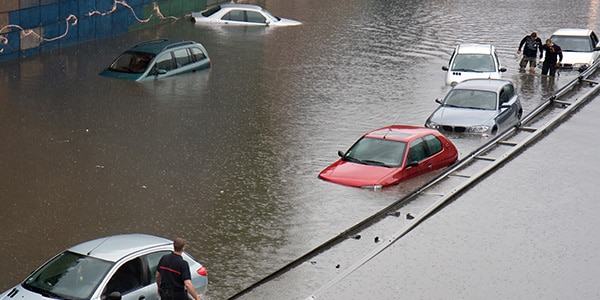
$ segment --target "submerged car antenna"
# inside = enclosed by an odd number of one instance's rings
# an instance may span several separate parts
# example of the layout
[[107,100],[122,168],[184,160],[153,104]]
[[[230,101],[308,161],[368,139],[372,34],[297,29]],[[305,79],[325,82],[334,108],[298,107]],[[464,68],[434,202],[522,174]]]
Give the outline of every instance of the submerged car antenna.
[[386,139],[387,134],[390,132],[391,132],[391,127],[388,127],[388,129],[383,136],[383,139]]
[[[389,126],[387,132],[383,135],[383,139],[385,139],[388,133],[392,131],[392,130],[391,126]],[[400,116],[401,115],[398,115],[392,124],[392,126],[395,125]]]

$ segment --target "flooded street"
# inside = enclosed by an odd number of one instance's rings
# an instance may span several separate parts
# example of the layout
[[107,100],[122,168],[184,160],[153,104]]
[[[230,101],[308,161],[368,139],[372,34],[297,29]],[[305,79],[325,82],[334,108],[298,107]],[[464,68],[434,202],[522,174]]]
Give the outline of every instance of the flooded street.
[[[340,186],[317,179],[318,172],[337,159],[337,150],[346,150],[363,132],[394,123],[421,125],[447,91],[441,66],[446,65],[455,45],[464,42],[489,43],[496,45],[502,64],[509,70],[502,75],[515,83],[526,114],[578,74],[563,72],[552,82],[518,70],[517,46],[522,37],[535,30],[543,40],[560,27],[599,28],[597,0],[560,1],[487,1],[483,0],[435,1],[262,0],[253,2],[280,16],[303,21],[303,26],[286,28],[206,27],[181,19],[173,23],[17,60],[0,62],[0,199],[5,206],[0,215],[6,227],[0,233],[1,265],[0,288],[4,290],[15,284],[56,253],[82,241],[113,234],[140,232],[171,238],[182,236],[190,242],[188,252],[208,268],[210,285],[204,299],[225,299],[434,178],[433,173],[378,192]],[[188,39],[203,42],[212,60],[212,70],[144,83],[124,82],[97,76],[116,56],[139,42],[159,38]],[[517,182],[505,181],[520,188],[547,190],[533,170],[545,161],[537,155],[517,159],[498,173],[506,179],[516,174],[529,174]],[[458,223],[448,222],[456,226],[432,226],[416,232],[420,240],[432,240],[407,252],[407,260],[426,261],[439,240],[461,229]],[[492,199],[485,204],[502,203],[503,186],[485,182],[468,197]],[[485,138],[452,137],[462,156],[486,142]],[[478,206],[467,200],[448,207],[458,214],[479,214]],[[494,211],[512,208],[490,206],[490,215],[469,219],[469,227],[486,227]],[[546,215],[525,214],[514,217],[528,220],[513,226],[536,226]],[[488,244],[468,243],[451,251],[479,251]],[[587,186],[568,191],[572,197],[593,197]],[[458,273],[484,277],[486,270],[465,267]],[[515,245],[508,243],[493,251],[510,252]],[[485,242],[490,232],[474,232]],[[557,130],[551,134],[569,136],[569,131]],[[512,230],[510,235],[519,241],[519,230]],[[535,204],[524,205],[523,209],[536,210]],[[443,298],[442,292],[430,298]],[[532,239],[526,232],[521,238]]]

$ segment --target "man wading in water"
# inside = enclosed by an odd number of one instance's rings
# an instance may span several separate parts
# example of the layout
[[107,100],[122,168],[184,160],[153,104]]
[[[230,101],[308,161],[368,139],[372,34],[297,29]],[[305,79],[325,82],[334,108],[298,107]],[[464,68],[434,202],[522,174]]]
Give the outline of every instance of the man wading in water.
[[524,37],[521,41],[518,48],[517,54],[521,54],[521,48],[523,48],[523,56],[520,62],[520,70],[524,71],[528,63],[529,63],[531,73],[534,73],[536,65],[536,58],[538,50],[540,51],[540,59],[543,51],[539,48],[542,46],[542,40],[538,37],[536,32],[533,32],[529,35]]

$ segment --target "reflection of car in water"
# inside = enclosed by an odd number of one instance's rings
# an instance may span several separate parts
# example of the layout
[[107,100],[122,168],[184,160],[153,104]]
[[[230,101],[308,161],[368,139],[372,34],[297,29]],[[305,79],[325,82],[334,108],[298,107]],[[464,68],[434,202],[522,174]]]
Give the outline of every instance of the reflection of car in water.
[[205,11],[192,13],[192,22],[199,24],[218,24],[241,25],[268,26],[292,26],[301,25],[301,22],[294,20],[279,17],[275,16],[263,8],[257,5],[245,4],[221,4]]
[[338,153],[341,158],[319,173],[318,177],[324,180],[345,185],[366,188],[379,188],[399,183],[422,174],[449,166],[457,160],[458,154],[457,150],[453,143],[445,137],[439,131],[417,126],[401,125],[391,125],[366,133],[344,153],[340,151]]
[[211,61],[206,50],[202,44],[192,41],[171,40],[161,39],[141,43],[133,47],[122,54],[106,69],[99,74],[103,76],[136,81],[161,78],[211,68]]
[[[560,29],[554,32],[551,37],[552,42],[562,48],[563,58],[560,67],[565,68],[579,70],[583,70],[589,67],[597,60],[600,55],[600,41],[594,31],[587,29],[574,29],[567,28],[563,29]],[[544,55],[541,64],[546,56]]]
[[475,134],[495,134],[519,123],[522,115],[522,107],[517,93],[511,81],[499,79],[470,79],[457,84],[450,90],[442,101],[435,99],[440,105],[429,117],[425,123],[425,127],[437,129],[442,132],[453,132]]
[[507,70],[501,66],[494,46],[486,44],[460,44],[455,49],[449,61],[449,66],[443,66],[442,69],[446,71],[445,83],[448,85],[454,85],[466,79],[479,78],[490,78],[497,79],[501,78],[501,73]]
[[[159,298],[155,277],[157,266],[161,256],[173,252],[173,242],[167,239],[143,234],[123,234],[91,240],[72,247],[55,256],[35,271],[23,282],[0,294],[0,299],[40,300],[49,299],[82,299],[105,300],[135,299],[158,300]],[[202,293],[206,290],[208,282],[206,269],[188,254],[184,252],[182,258],[188,262],[193,286],[198,293]]]

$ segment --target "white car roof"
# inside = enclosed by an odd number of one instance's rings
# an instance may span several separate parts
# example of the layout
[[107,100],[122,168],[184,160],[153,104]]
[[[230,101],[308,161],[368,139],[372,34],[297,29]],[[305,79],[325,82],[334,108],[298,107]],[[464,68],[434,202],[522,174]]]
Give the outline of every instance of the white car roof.
[[68,249],[70,251],[80,254],[89,256],[108,261],[115,262],[128,255],[136,252],[151,248],[171,246],[172,251],[172,241],[161,237],[143,234],[120,234],[122,235],[117,235],[100,238],[93,240],[84,242]]
[[559,29],[554,32],[553,35],[568,36],[588,36],[591,34],[592,30],[588,29],[565,28],[561,29]]
[[494,46],[489,44],[461,44],[457,46],[457,53],[462,54],[490,54],[494,51]]
[[229,8],[246,9],[257,10],[259,11],[264,9],[260,6],[251,4],[221,4],[220,6],[222,9]]

